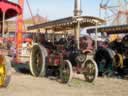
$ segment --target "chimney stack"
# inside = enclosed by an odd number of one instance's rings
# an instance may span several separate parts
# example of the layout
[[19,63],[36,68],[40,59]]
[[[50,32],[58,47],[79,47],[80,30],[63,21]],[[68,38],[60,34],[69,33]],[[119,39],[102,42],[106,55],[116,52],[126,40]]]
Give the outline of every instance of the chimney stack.
[[74,5],[74,16],[81,16],[82,11],[81,8],[81,0],[75,0]]

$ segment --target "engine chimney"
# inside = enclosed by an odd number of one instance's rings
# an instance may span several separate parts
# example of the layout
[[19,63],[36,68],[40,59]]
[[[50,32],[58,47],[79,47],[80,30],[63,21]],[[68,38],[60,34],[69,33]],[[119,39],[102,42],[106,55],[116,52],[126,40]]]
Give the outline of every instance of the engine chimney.
[[75,0],[74,5],[74,16],[80,16],[82,12],[81,9],[81,0]]

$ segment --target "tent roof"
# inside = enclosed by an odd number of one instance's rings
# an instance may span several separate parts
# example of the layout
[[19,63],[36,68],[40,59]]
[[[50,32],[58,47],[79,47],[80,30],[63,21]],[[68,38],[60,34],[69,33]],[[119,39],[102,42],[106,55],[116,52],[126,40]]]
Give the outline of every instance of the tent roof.
[[5,19],[8,19],[22,13],[22,10],[20,6],[19,5],[6,0],[0,0],[0,21],[2,21],[3,14],[4,10],[6,12],[5,15]]

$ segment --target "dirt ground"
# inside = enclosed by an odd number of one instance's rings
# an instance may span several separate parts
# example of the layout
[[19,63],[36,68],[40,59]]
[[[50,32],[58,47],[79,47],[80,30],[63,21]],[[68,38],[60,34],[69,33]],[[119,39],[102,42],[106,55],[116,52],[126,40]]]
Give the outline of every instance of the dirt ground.
[[97,78],[97,80],[93,83],[88,83],[81,80],[75,79],[72,80],[70,84],[66,85],[67,84],[62,84],[55,80],[52,80],[48,78],[37,78],[32,76],[28,74],[23,74],[15,72],[13,72],[12,75],[11,81],[8,87],[6,88],[1,88],[0,91],[0,96],[128,96],[128,80],[124,80],[113,78]]

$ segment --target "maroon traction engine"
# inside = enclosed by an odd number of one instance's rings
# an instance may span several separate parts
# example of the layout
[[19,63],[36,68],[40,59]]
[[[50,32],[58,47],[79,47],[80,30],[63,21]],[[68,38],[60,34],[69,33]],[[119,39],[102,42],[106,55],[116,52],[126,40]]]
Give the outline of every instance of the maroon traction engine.
[[[42,36],[38,34],[35,37],[33,45],[31,52],[29,65],[32,75],[37,76],[46,76],[50,73],[54,74],[57,77],[64,83],[68,83],[72,79],[74,71],[76,73],[83,74],[85,78],[85,80],[89,82],[93,82],[96,79],[98,71],[97,66],[93,58],[92,49],[86,42],[88,39],[87,40],[84,38],[86,40],[80,39],[79,31],[76,29],[80,26],[85,27],[89,26],[93,26],[97,24],[96,23],[95,21],[99,22],[103,22],[104,21],[98,18],[86,16],[82,16],[78,19],[81,19],[82,20],[79,24],[77,20],[78,18],[76,17],[70,17],[57,20],[51,21],[45,23],[39,24],[32,26],[28,27],[28,31],[29,30],[44,28],[46,31],[44,35],[45,36]],[[68,29],[73,29],[77,30],[76,35],[75,33],[72,38],[68,33],[66,34],[65,30],[70,30]],[[56,33],[61,30],[63,35],[61,35],[57,36]],[[86,45],[88,46],[83,46],[80,49],[81,45]],[[47,30],[52,30],[52,34],[51,31],[50,32],[50,33]],[[45,40],[40,40],[39,37],[42,37],[40,38]],[[88,49],[89,48],[91,50],[85,50],[86,48]],[[50,39],[49,36],[51,33],[51,37]],[[83,42],[83,44],[80,43]]]

